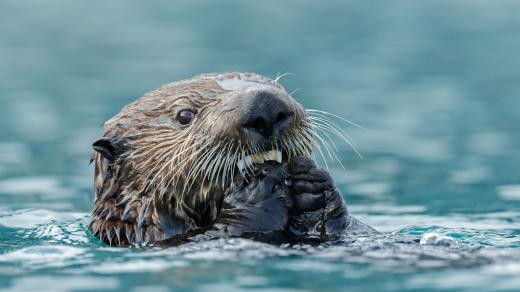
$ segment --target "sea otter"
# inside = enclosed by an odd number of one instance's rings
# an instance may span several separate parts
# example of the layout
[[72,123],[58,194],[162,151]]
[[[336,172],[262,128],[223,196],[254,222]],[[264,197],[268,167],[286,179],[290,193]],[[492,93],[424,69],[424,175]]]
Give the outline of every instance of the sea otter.
[[318,169],[310,157],[319,141],[328,153],[332,148],[326,139],[332,134],[341,134],[340,129],[325,118],[324,114],[313,118],[277,81],[257,74],[232,72],[206,74],[164,85],[146,94],[124,108],[114,117],[105,123],[103,137],[93,143],[94,154],[91,161],[95,164],[95,198],[90,229],[98,238],[112,246],[154,243],[182,244],[195,238],[246,237],[272,242],[328,241],[349,232],[373,232],[371,228],[361,223],[349,215],[344,201],[327,171]]

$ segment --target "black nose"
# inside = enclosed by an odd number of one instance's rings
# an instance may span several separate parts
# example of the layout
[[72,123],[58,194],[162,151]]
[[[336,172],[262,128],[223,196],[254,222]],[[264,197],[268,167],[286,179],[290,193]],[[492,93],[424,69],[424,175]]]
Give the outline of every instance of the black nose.
[[248,131],[259,134],[266,138],[268,138],[275,134],[280,134],[286,130],[288,126],[290,118],[292,117],[294,113],[286,102],[280,97],[273,93],[267,92],[258,92],[248,104],[248,108],[245,112],[245,117],[242,127]]

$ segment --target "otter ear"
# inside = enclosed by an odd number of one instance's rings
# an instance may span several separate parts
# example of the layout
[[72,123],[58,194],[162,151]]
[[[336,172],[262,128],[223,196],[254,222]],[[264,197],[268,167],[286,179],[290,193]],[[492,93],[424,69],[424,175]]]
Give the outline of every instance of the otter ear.
[[122,143],[113,138],[106,137],[102,137],[94,142],[92,146],[95,151],[99,153],[105,158],[110,161],[114,161],[124,152]]

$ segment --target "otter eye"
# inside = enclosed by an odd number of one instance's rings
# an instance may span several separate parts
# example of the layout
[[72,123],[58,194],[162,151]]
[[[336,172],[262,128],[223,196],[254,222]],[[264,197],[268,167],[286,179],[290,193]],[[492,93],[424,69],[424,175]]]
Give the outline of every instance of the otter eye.
[[187,109],[180,111],[177,116],[177,121],[182,125],[187,125],[191,123],[194,119],[196,115],[196,114],[194,111]]

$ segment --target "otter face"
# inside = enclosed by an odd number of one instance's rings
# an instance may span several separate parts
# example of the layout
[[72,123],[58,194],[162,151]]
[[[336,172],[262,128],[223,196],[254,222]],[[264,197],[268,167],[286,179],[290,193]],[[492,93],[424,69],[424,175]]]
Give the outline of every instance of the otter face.
[[221,194],[254,172],[254,165],[270,161],[287,164],[292,157],[310,155],[314,146],[314,132],[303,107],[297,102],[275,81],[256,74],[245,73],[202,74],[193,78],[168,84],[150,92],[126,107],[117,115],[106,123],[104,137],[94,143],[94,149],[113,167],[117,167],[119,179],[129,181],[126,192],[143,193],[148,192],[160,197],[175,197],[176,202],[195,201],[206,201],[209,194]]
[[[274,80],[252,73],[203,74],[190,79],[167,84],[150,92],[124,108],[104,125],[104,136],[93,144],[95,153],[92,159],[95,163],[95,204],[90,228],[100,239],[111,244],[116,241],[118,245],[162,240],[209,226],[225,211],[226,197],[232,199],[241,194],[249,198],[267,198],[260,207],[259,217],[250,217],[251,226],[256,227],[264,219],[267,229],[272,228],[270,219],[275,212],[280,226],[285,226],[288,216],[285,212],[290,193],[288,188],[275,188],[287,175],[286,171],[289,163],[310,156],[315,146],[325,162],[325,153],[334,161],[336,146],[330,136],[337,136],[352,145],[343,130],[331,120],[331,116],[350,122],[332,114],[315,110],[306,110],[287,93],[283,87]],[[258,169],[269,164],[277,177],[269,176],[268,181],[258,176]],[[240,207],[243,202],[238,198],[235,205]],[[279,179],[274,185],[270,178]],[[301,207],[306,204],[294,204]],[[269,209],[274,212],[262,212]]]

